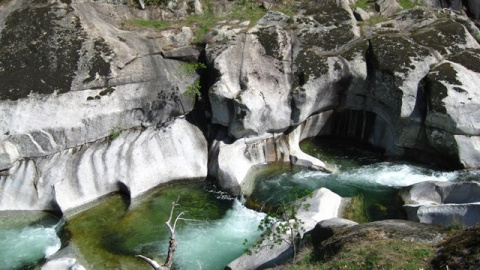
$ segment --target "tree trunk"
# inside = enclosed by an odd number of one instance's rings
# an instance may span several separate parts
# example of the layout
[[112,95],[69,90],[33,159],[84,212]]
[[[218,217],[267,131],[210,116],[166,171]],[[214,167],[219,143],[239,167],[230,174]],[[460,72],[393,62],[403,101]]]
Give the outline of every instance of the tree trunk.
[[176,241],[173,234],[170,238],[169,241],[169,248],[167,258],[165,263],[164,266],[169,268],[170,269],[173,263],[174,257],[174,255],[177,245]]

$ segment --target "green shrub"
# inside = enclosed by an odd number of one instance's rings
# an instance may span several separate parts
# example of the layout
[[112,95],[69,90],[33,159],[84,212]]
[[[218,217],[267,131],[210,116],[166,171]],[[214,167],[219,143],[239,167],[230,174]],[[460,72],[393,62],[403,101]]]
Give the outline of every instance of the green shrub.
[[187,87],[186,92],[187,95],[190,96],[191,99],[195,99],[196,96],[200,97],[201,96],[200,87],[201,89],[200,81],[198,80],[196,80],[192,85]]
[[[182,63],[181,66],[181,72],[183,76],[191,75],[199,70],[207,68],[205,67],[207,66],[203,63],[199,62],[197,63]],[[200,97],[201,95],[200,88],[201,90],[201,85],[199,80],[197,79],[192,85],[188,86],[185,93],[193,99],[195,99],[196,96]]]

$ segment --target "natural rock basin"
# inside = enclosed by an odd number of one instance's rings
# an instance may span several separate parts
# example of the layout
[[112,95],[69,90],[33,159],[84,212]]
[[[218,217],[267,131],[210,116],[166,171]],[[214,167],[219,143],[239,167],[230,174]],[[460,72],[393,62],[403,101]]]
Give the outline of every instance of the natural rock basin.
[[249,206],[259,208],[273,206],[288,195],[294,187],[312,191],[322,187],[327,188],[343,197],[355,197],[356,205],[364,209],[364,218],[358,222],[372,221],[395,218],[406,218],[401,208],[401,202],[397,196],[398,188],[429,180],[442,181],[453,181],[458,178],[461,173],[456,171],[450,172],[441,172],[428,167],[414,164],[403,161],[386,161],[382,159],[381,153],[365,145],[354,142],[347,142],[332,138],[320,137],[316,139],[304,140],[301,145],[303,151],[336,166],[337,170],[331,174],[322,172],[310,171],[284,166],[273,167],[259,174],[254,184],[255,188],[248,200]]
[[[242,254],[245,248],[242,244],[246,237],[251,244],[260,233],[257,229],[258,223],[265,215],[246,208],[238,201],[211,190],[205,183],[188,181],[182,183],[166,185],[150,192],[140,199],[130,202],[118,195],[111,196],[92,209],[68,219],[65,228],[71,253],[77,258],[77,262],[89,269],[147,269],[148,265],[133,256],[137,254],[148,256],[160,262],[166,257],[168,233],[164,223],[168,218],[170,203],[179,196],[181,207],[177,211],[189,211],[187,218],[199,220],[194,222],[180,222],[177,237],[179,244],[175,260],[175,269],[220,269]],[[344,197],[359,197],[364,214],[364,221],[404,217],[400,203],[397,199],[398,188],[427,180],[444,181],[459,181],[466,179],[477,178],[475,172],[443,172],[426,167],[398,161],[384,161],[379,153],[363,145],[321,137],[316,139],[302,142],[302,150],[335,165],[338,170],[332,174],[277,166],[270,167],[256,176],[255,188],[248,199],[248,206],[257,208],[275,204],[295,187],[311,190],[326,187]]]
[[247,209],[237,201],[227,197],[222,197],[221,193],[206,192],[204,183],[187,182],[179,185],[164,186],[151,193],[140,201],[136,201],[128,208],[120,196],[113,196],[98,206],[75,217],[67,222],[66,229],[72,238],[71,242],[83,258],[82,264],[88,269],[147,269],[149,265],[133,256],[141,254],[162,262],[166,255],[168,247],[168,230],[164,223],[168,218],[171,202],[180,197],[178,211],[189,211],[184,217],[197,221],[179,222],[176,236],[178,247],[175,256],[175,269],[222,269],[230,261],[241,255],[244,249],[243,240],[248,239],[252,242],[258,235],[257,227],[264,214]]

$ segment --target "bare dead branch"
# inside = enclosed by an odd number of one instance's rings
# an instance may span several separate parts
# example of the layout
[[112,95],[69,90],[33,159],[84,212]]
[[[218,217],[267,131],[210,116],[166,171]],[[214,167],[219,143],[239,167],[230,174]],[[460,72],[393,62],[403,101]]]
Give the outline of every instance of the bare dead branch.
[[139,258],[145,261],[152,266],[153,269],[158,270],[166,270],[168,269],[162,266],[154,260],[151,259],[145,256],[141,255],[136,255],[135,257]]

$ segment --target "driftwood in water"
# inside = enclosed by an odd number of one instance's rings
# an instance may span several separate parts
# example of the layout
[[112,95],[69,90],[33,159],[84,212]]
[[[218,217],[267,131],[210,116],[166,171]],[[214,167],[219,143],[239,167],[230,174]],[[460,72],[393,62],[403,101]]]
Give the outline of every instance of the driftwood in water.
[[177,200],[172,202],[172,204],[169,219],[165,223],[169,230],[170,231],[169,246],[167,258],[163,266],[162,266],[154,260],[151,259],[142,255],[136,255],[136,257],[141,259],[145,261],[151,265],[155,270],[169,270],[173,263],[174,255],[177,245],[175,238],[175,231],[178,220],[192,220],[190,219],[185,219],[181,217],[187,212],[184,211],[179,213],[172,224],[172,220],[175,207],[180,205],[178,203],[179,199],[178,197]]

